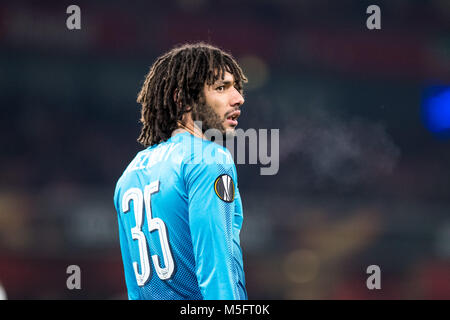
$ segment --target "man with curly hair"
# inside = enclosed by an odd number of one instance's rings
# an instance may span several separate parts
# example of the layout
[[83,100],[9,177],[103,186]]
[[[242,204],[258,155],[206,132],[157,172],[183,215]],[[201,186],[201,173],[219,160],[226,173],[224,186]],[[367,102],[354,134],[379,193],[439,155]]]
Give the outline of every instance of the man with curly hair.
[[224,137],[233,136],[244,100],[243,95],[243,85],[247,80],[240,67],[231,55],[209,44],[197,43],[176,47],[156,60],[147,75],[136,102],[142,105],[141,116],[142,129],[138,140],[146,149],[138,153],[128,166],[116,184],[114,202],[118,215],[120,244],[129,299],[147,299],[230,300],[247,299],[242,253],[239,238],[243,220],[242,205],[238,187],[236,169],[230,153],[226,148],[208,138],[207,130],[214,130]]

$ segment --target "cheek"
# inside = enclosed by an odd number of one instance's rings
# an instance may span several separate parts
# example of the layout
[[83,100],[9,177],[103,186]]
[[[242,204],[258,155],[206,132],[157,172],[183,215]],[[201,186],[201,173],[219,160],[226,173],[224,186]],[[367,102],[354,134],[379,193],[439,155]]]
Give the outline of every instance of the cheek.
[[212,107],[219,116],[223,117],[227,110],[225,101],[222,100],[224,99],[212,99],[212,100],[209,105]]

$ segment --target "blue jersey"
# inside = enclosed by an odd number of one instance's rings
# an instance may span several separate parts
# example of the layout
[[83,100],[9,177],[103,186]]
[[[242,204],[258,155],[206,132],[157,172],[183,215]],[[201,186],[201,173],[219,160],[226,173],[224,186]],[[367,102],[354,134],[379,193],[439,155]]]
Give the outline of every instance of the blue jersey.
[[150,147],[138,153],[117,182],[114,197],[114,202],[118,215],[119,236],[124,268],[125,278],[129,299],[187,299],[192,300],[203,299],[224,300],[247,299],[242,255],[239,236],[243,220],[242,205],[239,193],[236,170],[232,157],[227,149],[213,142],[196,137],[184,131],[164,142]]

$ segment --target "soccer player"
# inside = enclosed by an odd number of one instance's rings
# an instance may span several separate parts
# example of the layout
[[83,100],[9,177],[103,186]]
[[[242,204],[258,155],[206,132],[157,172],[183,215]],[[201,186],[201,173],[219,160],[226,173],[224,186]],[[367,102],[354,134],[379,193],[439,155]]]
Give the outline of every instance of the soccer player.
[[147,75],[137,100],[142,105],[141,114],[142,129],[138,141],[147,148],[138,153],[128,166],[116,184],[114,202],[118,215],[120,244],[129,299],[203,299],[224,300],[247,299],[242,254],[239,237],[243,219],[242,206],[238,186],[236,169],[230,153],[226,148],[207,138],[207,130],[216,130],[225,138],[233,135],[244,99],[243,94],[243,85],[247,80],[241,69],[232,56],[213,46],[202,43],[184,45],[173,49],[156,60]]

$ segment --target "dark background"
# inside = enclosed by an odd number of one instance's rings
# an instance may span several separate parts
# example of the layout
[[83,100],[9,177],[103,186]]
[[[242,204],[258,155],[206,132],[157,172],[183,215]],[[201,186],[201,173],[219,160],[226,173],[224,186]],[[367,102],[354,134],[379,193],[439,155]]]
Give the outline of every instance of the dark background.
[[[239,126],[244,129],[280,129],[280,169],[276,176],[260,176],[261,164],[237,166],[245,219],[241,235],[249,299],[450,299],[450,143],[447,129],[436,132],[427,120],[428,101],[450,90],[450,2],[444,0],[424,1],[358,1],[180,0],[176,1],[20,1],[0,2],[0,282],[9,299],[126,299],[126,294],[113,199],[115,183],[140,146],[136,141],[140,128],[136,97],[151,64],[160,55],[179,43],[207,41],[233,54],[249,78]],[[81,290],[66,289],[66,268],[73,264],[81,267]],[[81,7],[81,30],[68,30],[66,8],[73,3]],[[373,3],[381,7],[381,30],[368,30],[366,8]],[[381,290],[367,290],[367,266],[375,264],[381,268]],[[449,98],[440,105],[449,114]]]

